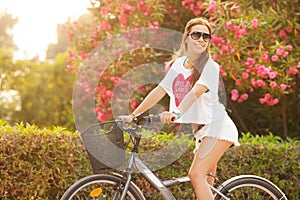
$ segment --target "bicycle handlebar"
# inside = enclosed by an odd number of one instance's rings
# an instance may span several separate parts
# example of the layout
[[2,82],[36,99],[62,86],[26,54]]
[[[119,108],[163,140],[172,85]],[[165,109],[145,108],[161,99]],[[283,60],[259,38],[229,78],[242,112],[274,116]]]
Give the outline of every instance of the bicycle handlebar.
[[154,122],[158,122],[162,121],[160,119],[160,115],[155,115],[151,114],[147,116],[138,115],[140,116],[135,117],[133,121],[137,124],[139,124],[145,121],[145,122],[149,123]]

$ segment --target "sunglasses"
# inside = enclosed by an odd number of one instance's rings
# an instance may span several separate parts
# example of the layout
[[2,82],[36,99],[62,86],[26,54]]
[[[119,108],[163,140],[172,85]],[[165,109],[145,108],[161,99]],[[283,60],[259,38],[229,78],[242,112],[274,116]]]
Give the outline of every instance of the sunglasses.
[[196,31],[193,32],[189,34],[193,40],[198,40],[202,37],[205,42],[209,42],[211,40],[211,36],[210,34]]

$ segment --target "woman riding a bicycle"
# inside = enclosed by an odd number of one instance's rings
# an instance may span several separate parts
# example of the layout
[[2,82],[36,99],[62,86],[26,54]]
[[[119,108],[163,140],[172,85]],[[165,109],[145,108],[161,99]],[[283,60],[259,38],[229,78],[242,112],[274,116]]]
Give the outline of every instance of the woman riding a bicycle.
[[226,150],[233,145],[239,145],[238,140],[238,132],[235,125],[228,115],[223,104],[220,103],[218,94],[219,86],[219,66],[210,56],[209,51],[212,29],[208,21],[202,18],[194,18],[187,23],[183,34],[181,46],[179,50],[178,56],[171,61],[171,66],[167,74],[157,87],[153,89],[136,109],[129,116],[122,116],[125,121],[132,121],[135,116],[137,116],[151,108],[167,94],[170,98],[169,110],[162,113],[160,118],[162,122],[168,124],[172,122],[181,123],[191,123],[196,140],[196,144],[195,155],[191,166],[188,175],[194,188],[197,199],[206,200],[213,199],[213,194],[208,185],[212,185],[214,180],[211,176],[206,176],[209,173],[215,176],[218,162]]

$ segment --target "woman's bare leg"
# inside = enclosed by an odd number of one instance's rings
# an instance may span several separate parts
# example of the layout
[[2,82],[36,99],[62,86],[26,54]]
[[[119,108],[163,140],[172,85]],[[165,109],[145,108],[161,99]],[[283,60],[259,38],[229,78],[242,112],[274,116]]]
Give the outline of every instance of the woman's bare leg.
[[213,186],[215,180],[214,176],[216,176],[217,165],[216,165],[209,171],[211,172],[209,172],[211,176],[207,176],[207,180],[208,184],[211,184],[209,185]]
[[211,190],[208,185],[213,183],[213,180],[207,178],[207,174],[211,172],[215,174],[217,164],[219,160],[227,149],[233,144],[227,141],[215,139],[216,138],[205,137],[202,141],[200,147],[195,154],[194,159],[192,164],[188,175],[195,190],[196,196],[198,200],[213,200],[213,195]]

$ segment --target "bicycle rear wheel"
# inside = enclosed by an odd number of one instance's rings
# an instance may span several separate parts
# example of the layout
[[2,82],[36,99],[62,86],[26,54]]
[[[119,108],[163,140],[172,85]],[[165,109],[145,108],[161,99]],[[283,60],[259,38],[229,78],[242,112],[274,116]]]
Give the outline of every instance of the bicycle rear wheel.
[[[120,199],[122,194],[124,184],[124,180],[120,177],[115,176],[107,174],[98,174],[83,178],[78,181],[71,186],[64,194],[61,198],[61,200],[92,200],[90,199],[105,200]],[[143,200],[144,198],[140,190],[132,183],[131,183],[128,189],[127,194],[125,200]]]
[[[223,185],[219,187],[219,191],[231,200],[242,200],[240,199],[247,200],[287,200],[287,199],[284,193],[274,184],[266,179],[265,179],[261,177],[250,175],[241,175],[243,176],[238,176],[231,179],[222,184]],[[215,199],[218,200],[223,200],[226,199],[220,196],[220,195],[216,194]]]

